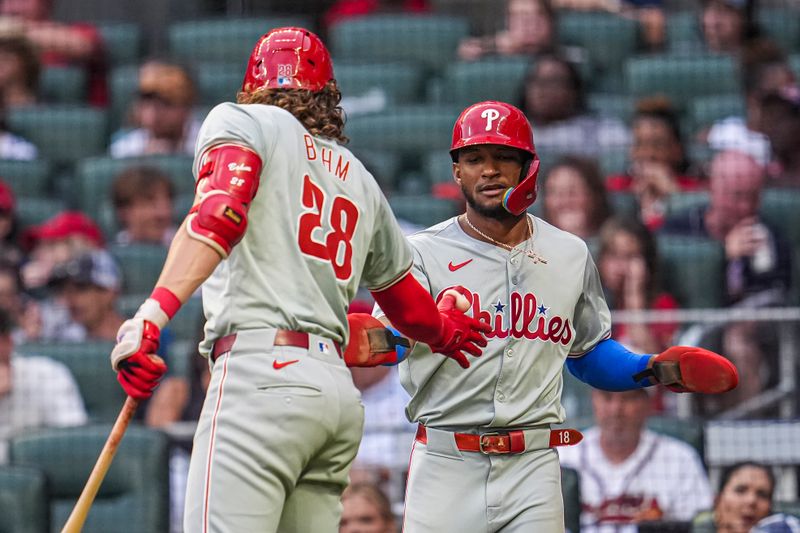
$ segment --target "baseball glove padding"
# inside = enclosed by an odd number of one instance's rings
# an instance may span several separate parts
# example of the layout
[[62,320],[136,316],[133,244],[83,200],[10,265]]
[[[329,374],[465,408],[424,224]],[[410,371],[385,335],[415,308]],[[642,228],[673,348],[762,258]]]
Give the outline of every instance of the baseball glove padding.
[[646,369],[633,376],[634,382],[650,377],[675,392],[691,392],[713,394],[726,392],[736,387],[738,383],[738,372],[735,366],[726,358],[713,352],[701,348],[684,346],[674,346],[653,357],[652,364]]
[[348,315],[348,323],[350,331],[350,339],[344,354],[344,359],[348,367],[372,367],[387,364],[398,364],[397,346],[410,347],[410,342],[406,339],[396,335],[377,319],[366,313],[353,313]]

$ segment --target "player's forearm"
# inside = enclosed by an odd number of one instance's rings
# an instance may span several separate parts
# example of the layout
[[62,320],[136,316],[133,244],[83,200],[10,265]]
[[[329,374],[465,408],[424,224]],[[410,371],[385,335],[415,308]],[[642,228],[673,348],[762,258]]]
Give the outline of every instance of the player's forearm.
[[171,291],[183,304],[213,272],[221,261],[220,255],[212,247],[205,243],[189,236],[184,223],[178,231],[170,247],[166,261],[156,285]]
[[580,357],[569,358],[566,363],[569,370],[575,377],[595,388],[611,391],[621,391],[642,388],[653,384],[648,378],[637,382],[632,377],[647,368],[653,356],[648,354],[638,354],[631,352],[617,342],[611,339],[600,341],[592,350]]
[[430,295],[410,273],[398,282],[385,290],[372,292],[372,295],[391,323],[403,335],[428,344],[434,344],[441,340],[443,332],[443,323],[438,310]]

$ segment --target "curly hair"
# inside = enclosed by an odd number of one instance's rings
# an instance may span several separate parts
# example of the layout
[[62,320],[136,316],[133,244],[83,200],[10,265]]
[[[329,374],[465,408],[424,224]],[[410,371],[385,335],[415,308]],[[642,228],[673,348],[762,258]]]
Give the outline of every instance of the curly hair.
[[308,132],[315,136],[333,139],[342,144],[346,144],[349,140],[343,133],[345,119],[343,110],[339,104],[342,96],[335,80],[331,79],[321,91],[317,92],[300,89],[284,89],[262,88],[252,92],[239,92],[237,96],[237,104],[258,104],[273,105],[287,110],[301,122]]

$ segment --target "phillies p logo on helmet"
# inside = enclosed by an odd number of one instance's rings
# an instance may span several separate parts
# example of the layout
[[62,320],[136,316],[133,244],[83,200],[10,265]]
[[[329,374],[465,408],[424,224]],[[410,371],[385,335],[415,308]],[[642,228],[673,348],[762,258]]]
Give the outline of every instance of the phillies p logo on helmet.
[[493,122],[497,120],[500,116],[499,111],[493,108],[486,108],[481,113],[481,117],[486,119],[486,124],[485,131],[491,131]]

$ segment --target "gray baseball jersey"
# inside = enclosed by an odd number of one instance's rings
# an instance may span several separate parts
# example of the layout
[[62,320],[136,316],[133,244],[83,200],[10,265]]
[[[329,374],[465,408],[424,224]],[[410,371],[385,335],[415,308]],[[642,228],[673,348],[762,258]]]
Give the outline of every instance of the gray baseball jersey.
[[412,260],[408,244],[375,180],[351,152],[334,141],[311,136],[289,111],[273,106],[224,103],[215,107],[205,120],[198,136],[194,172],[196,178],[204,152],[216,145],[233,142],[251,148],[261,157],[263,164],[259,187],[248,213],[248,228],[242,240],[203,285],[203,298],[206,317],[206,338],[200,352],[207,355],[215,339],[237,330],[270,327],[307,331],[345,344],[347,332],[346,311],[360,284],[370,289],[379,289],[389,285],[409,270]]
[[[466,370],[438,354],[432,354],[426,345],[418,344],[400,366],[401,381],[412,397],[407,408],[408,419],[435,427],[470,428],[498,428],[521,427],[564,422],[564,410],[560,403],[563,365],[567,357],[581,355],[610,335],[610,314],[604,298],[597,270],[585,242],[531,215],[534,230],[533,237],[512,252],[471,237],[464,232],[455,217],[416,234],[410,238],[414,252],[413,274],[435,297],[452,286],[463,286],[471,292],[472,304],[469,313],[494,327],[487,337],[489,342],[480,358],[471,358],[471,367]],[[548,263],[535,263],[522,251],[533,248]]]

